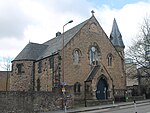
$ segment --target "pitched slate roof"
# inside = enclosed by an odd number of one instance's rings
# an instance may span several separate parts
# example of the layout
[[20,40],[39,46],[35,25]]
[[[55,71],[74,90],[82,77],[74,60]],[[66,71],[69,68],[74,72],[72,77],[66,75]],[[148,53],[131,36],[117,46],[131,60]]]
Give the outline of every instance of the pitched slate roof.
[[96,65],[96,67],[95,65],[89,74],[87,79],[86,80],[87,82],[93,80],[93,79],[95,76],[97,72],[100,68],[100,65]]
[[39,56],[48,46],[48,45],[33,43],[29,42],[25,47],[18,55],[14,60],[36,60]]
[[43,54],[40,55],[38,59],[44,58],[48,56],[53,55],[51,54],[57,51],[62,49],[63,45],[62,44],[63,40],[61,39],[63,39],[63,35],[64,35],[64,45],[66,45],[76,34],[77,33],[78,33],[81,28],[89,21],[87,20],[85,21],[69,30],[65,32],[63,33],[65,34],[61,34],[58,36],[42,44],[47,45],[49,45],[47,49],[45,50]]
[[66,45],[78,32],[90,19],[89,19],[85,21],[69,30],[65,32],[64,33],[64,34],[60,34],[60,35],[42,44],[30,43],[26,45],[26,46],[18,55],[14,60],[39,60],[43,58],[47,57],[51,55],[55,52],[57,52],[57,51],[62,49],[63,45],[62,47],[62,43],[63,35],[64,35],[64,45]]
[[[85,21],[80,24],[79,24],[71,29],[65,32],[63,33],[65,34],[60,34],[60,35],[52,39],[47,41],[42,44],[32,43],[28,43],[25,47],[18,55],[14,60],[38,60],[42,59],[51,55],[55,52],[57,52],[57,51],[62,49],[63,45],[62,47],[62,40],[64,35],[64,45],[66,45],[79,31],[86,23],[87,25],[87,22],[93,19],[95,19],[95,18],[93,15],[91,18]],[[117,25],[116,20],[114,19],[112,31],[110,37],[110,39],[114,46],[117,46],[124,47],[123,40],[122,42],[122,37]]]
[[125,46],[123,42],[121,33],[120,33],[115,17],[114,19],[112,29],[110,36],[110,39],[114,46],[124,47],[122,48],[126,47]]

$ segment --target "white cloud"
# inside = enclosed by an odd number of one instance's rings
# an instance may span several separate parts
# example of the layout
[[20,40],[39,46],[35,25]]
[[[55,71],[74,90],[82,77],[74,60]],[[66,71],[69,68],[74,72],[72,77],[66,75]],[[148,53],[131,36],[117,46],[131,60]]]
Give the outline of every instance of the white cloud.
[[[70,25],[66,26],[65,29],[66,30],[74,26],[80,22],[84,21],[85,14],[84,13],[88,14],[88,12],[85,12],[89,9],[89,4],[84,0],[83,0],[81,5],[78,4],[79,0],[72,2],[65,0],[65,5],[61,0],[56,2],[52,1],[46,0],[43,3],[43,0],[35,0],[37,1],[31,0],[7,0],[5,1],[0,1],[0,25],[1,23],[0,29],[1,33],[0,34],[0,40],[1,38],[0,45],[0,56],[4,56],[5,57],[9,56],[15,58],[19,53],[25,46],[29,41],[37,43],[42,43],[54,37],[56,32],[61,31],[62,33],[62,26],[71,19],[75,20],[73,21],[75,22]],[[84,8],[84,10],[81,9]]]
[[3,38],[5,39],[1,39],[0,42],[0,57],[14,57],[18,56],[16,55],[19,54],[19,53],[29,41],[30,40],[23,38],[25,39],[19,40],[15,38],[9,38],[11,39]]
[[111,8],[107,6],[103,6],[102,8],[98,9],[97,10],[98,14],[95,15],[97,15],[101,25],[108,36],[109,36],[110,32],[111,32],[112,26],[113,18],[116,18],[119,28],[123,38],[124,42],[126,46],[126,47],[131,46],[132,42],[131,44],[133,38],[135,39],[140,29],[140,27],[142,24],[144,18],[148,13],[149,15],[150,7],[150,3],[139,2],[134,4],[129,4],[125,5],[122,9],[111,9]]
[[0,35],[0,39],[5,38],[9,38],[13,37],[20,38],[23,36],[23,33],[25,26],[31,22],[26,16],[20,9],[19,2],[18,4],[17,0],[7,0],[5,1],[0,1],[0,31],[1,31]]
[[[70,20],[71,20],[75,21],[70,25],[66,26],[65,29],[66,30],[76,25],[80,22],[84,21],[85,17],[89,18],[88,17],[90,16],[86,16],[90,13],[86,10],[89,10],[90,6],[85,0],[83,0],[80,6],[79,5],[79,0],[75,1],[66,0],[62,2],[61,0],[55,1],[56,2],[47,0],[44,2],[36,2],[38,1],[30,2],[31,1],[25,2],[27,1],[22,2],[22,8],[26,15],[30,16],[35,22],[36,20],[38,24],[31,24],[27,26],[24,32],[25,36],[25,37],[29,38],[32,42],[42,43],[54,37],[55,37],[55,33],[59,31],[62,32],[62,28],[64,24]],[[86,11],[86,15],[85,13]],[[65,5],[62,5],[63,4]]]
[[131,39],[135,38],[135,37],[138,32],[139,28],[143,21],[143,18],[149,13],[150,9],[150,3],[139,2],[134,4],[128,4],[123,7],[124,8],[118,9],[111,8],[107,5],[97,8],[92,4],[86,0],[49,0],[6,0],[2,1],[2,0],[0,2],[0,39],[0,56],[11,57],[16,57],[18,53],[22,50],[29,41],[37,43],[42,43],[54,37],[55,37],[55,33],[59,31],[62,32],[62,26],[70,20],[73,20],[74,22],[66,26],[64,30],[71,28],[89,18],[91,15],[90,11],[93,10],[95,11],[95,15],[99,22],[102,27],[108,36],[108,38],[112,28],[113,18],[115,17],[117,21],[119,28],[126,46],[131,45]]

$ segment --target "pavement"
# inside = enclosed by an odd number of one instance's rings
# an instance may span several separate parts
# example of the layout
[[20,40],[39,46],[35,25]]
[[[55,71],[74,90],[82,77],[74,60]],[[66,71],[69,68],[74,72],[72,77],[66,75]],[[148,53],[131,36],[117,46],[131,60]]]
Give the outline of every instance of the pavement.
[[[106,109],[111,108],[119,107],[126,106],[130,106],[131,104],[131,106],[135,104],[134,102],[120,102],[122,103],[117,103],[104,105],[94,106],[84,107],[80,107],[71,109],[67,109],[66,111],[64,110],[54,111],[44,112],[40,112],[43,113],[75,113],[86,112],[96,110]],[[148,103],[149,104],[150,103],[150,99],[145,99],[147,100],[136,101],[137,106],[138,105],[140,104],[144,104]]]

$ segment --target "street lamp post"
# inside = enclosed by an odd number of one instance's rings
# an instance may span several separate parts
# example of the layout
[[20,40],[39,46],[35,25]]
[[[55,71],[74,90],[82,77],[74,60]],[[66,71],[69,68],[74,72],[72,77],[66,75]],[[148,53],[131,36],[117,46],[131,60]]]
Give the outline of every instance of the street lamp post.
[[68,24],[73,22],[73,20],[71,20],[64,25],[63,26],[63,43],[62,47],[63,45],[62,50],[62,87],[63,99],[65,100],[62,100],[65,106],[65,113],[66,111],[66,99],[64,99],[65,97],[65,91],[64,84],[65,86],[64,75],[64,27]]
[[62,55],[62,82],[64,82],[64,27],[68,24],[73,22],[73,20],[71,20],[63,26],[63,42]]

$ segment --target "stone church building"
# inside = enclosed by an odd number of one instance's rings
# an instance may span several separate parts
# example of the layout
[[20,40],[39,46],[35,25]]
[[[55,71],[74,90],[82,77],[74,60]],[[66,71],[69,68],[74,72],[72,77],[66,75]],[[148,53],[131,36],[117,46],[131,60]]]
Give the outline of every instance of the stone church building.
[[[68,93],[74,94],[75,98],[83,98],[86,91],[86,95],[90,98],[100,100],[113,98],[116,94],[122,95],[126,88],[125,76],[124,61],[124,48],[125,48],[120,31],[119,30],[115,18],[113,22],[112,31],[109,38],[108,37],[93,14],[89,19],[88,19],[78,25],[63,33],[57,32],[56,37],[41,44],[33,43],[29,42],[25,47],[16,57],[12,62],[12,73],[10,79],[10,90],[15,91],[53,91],[53,89],[62,87],[62,85],[65,85],[65,92]],[[121,91],[123,93],[117,93]],[[64,41],[64,46],[62,45]]]

